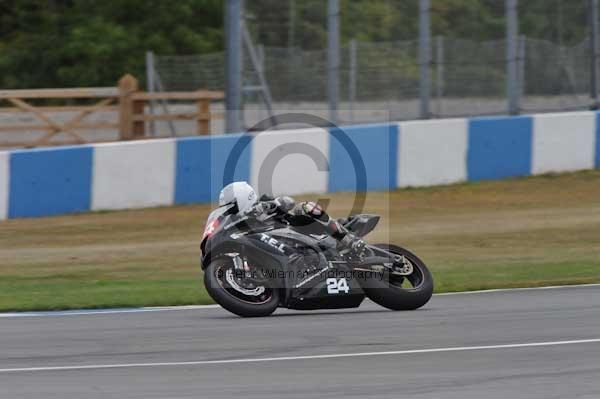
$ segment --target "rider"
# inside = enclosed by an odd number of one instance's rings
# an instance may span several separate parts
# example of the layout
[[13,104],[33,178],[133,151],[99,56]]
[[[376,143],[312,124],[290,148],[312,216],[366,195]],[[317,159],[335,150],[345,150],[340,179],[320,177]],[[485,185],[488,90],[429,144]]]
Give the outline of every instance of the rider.
[[283,196],[272,199],[267,199],[263,201],[259,201],[253,188],[247,182],[234,182],[223,188],[219,197],[219,206],[233,204],[237,205],[237,213],[260,218],[275,214],[284,216],[292,225],[307,225],[306,221],[319,223],[324,227],[325,231],[338,241],[338,249],[341,255],[346,255],[362,257],[365,249],[365,242],[351,233],[337,221],[333,219],[316,203],[307,201],[301,203],[297,207],[294,199],[288,196]]

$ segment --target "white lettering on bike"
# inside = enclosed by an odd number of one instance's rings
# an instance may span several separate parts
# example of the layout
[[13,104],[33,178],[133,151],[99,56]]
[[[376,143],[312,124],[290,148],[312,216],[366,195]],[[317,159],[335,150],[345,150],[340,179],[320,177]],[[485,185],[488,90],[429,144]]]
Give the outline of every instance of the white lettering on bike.
[[341,292],[346,293],[350,292],[349,291],[349,287],[345,278],[338,279],[334,278],[328,278],[326,281],[328,294],[337,294]]
[[322,269],[317,273],[311,276],[294,286],[294,288],[299,288],[311,281],[320,275],[324,272],[330,268],[327,266]]
[[266,243],[275,248],[280,252],[285,254],[284,248],[284,244],[280,243],[275,239],[267,235],[268,234],[261,233],[261,238],[260,236],[261,241]]

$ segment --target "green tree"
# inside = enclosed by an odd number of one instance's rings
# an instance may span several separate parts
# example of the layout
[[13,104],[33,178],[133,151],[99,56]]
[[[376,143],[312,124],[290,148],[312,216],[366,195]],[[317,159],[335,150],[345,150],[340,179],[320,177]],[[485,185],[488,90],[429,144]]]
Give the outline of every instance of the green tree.
[[[197,54],[222,50],[224,42],[224,0],[0,0],[0,88],[95,86],[113,85],[122,74],[131,73],[143,80],[145,51],[152,50],[159,54]],[[256,42],[269,46],[287,47],[291,45],[305,49],[324,49],[327,41],[327,0],[246,0],[245,14]],[[418,0],[340,0],[342,44],[353,39],[372,42],[381,41],[416,40],[418,36]],[[480,41],[503,39],[505,34],[504,0],[431,0],[432,34]],[[520,0],[519,5],[520,32],[528,36],[568,45],[580,42],[589,33],[588,0]]]
[[0,87],[9,88],[91,86],[112,86],[123,73],[132,73],[142,79],[144,72],[144,54],[149,49],[161,54],[190,54],[216,51],[223,49],[223,0],[113,0],[109,1],[93,0],[0,0]]

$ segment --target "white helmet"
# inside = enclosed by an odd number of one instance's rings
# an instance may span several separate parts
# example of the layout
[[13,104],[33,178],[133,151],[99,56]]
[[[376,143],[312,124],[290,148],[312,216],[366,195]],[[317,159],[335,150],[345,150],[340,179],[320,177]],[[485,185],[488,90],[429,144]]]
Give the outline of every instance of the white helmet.
[[222,189],[219,196],[219,206],[222,206],[232,204],[237,204],[238,212],[243,213],[251,208],[257,201],[257,196],[253,188],[246,182],[233,182]]

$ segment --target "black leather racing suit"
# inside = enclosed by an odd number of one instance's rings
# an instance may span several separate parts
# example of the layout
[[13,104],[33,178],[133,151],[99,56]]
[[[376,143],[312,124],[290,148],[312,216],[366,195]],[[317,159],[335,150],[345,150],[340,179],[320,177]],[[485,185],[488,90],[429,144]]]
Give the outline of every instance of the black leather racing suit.
[[305,225],[316,222],[322,225],[325,231],[338,241],[338,249],[343,256],[347,254],[360,257],[364,254],[365,242],[351,233],[336,220],[331,218],[319,205],[313,202],[303,202],[296,206],[296,202],[293,198],[286,196],[282,196],[273,199],[259,202],[250,209],[247,213],[260,218],[261,215],[266,215],[276,214],[283,215],[292,225]]

